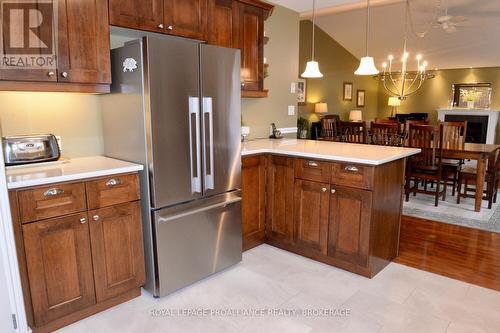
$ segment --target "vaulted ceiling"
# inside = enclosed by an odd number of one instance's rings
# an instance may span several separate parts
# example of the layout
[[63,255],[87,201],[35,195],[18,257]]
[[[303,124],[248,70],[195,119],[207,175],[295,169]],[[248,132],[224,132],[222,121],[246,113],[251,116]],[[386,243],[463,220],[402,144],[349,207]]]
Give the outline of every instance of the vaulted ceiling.
[[[411,55],[422,54],[429,63],[430,68],[449,69],[447,68],[492,67],[500,66],[500,0],[410,0],[411,22],[408,37],[408,49]],[[365,31],[366,1],[350,0],[317,0],[318,15],[316,24],[358,58],[365,55]],[[392,53],[397,59],[402,53],[404,33],[405,1],[399,0],[372,0],[372,17],[370,47],[370,55],[374,57],[378,67]],[[447,33],[436,22],[437,18],[444,15],[448,6],[448,15],[465,17],[465,21],[461,22],[455,33]],[[310,17],[312,1],[296,0],[274,0],[274,2],[297,11],[306,19]]]

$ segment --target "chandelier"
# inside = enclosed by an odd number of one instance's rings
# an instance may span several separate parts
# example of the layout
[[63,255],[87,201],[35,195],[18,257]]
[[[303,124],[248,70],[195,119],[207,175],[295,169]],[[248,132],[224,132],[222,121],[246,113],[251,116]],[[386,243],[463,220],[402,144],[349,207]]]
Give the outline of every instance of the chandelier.
[[401,60],[401,71],[393,71],[393,64],[394,56],[389,54],[388,59],[389,63],[385,62],[382,64],[383,72],[376,76],[383,84],[384,87],[389,94],[401,100],[405,100],[409,96],[415,94],[422,86],[426,80],[434,78],[435,76],[427,71],[428,62],[424,60],[421,54],[418,54],[415,58],[417,65],[417,69],[411,72],[408,68],[410,58],[410,54],[407,50],[408,24],[408,20],[410,16],[409,0],[407,0],[405,8],[405,29],[403,53]]

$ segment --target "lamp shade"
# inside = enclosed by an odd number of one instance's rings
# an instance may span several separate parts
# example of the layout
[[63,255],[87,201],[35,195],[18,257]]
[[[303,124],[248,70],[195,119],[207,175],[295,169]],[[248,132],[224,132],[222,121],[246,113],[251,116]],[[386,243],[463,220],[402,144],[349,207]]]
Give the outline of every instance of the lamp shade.
[[388,106],[396,107],[401,105],[401,100],[397,97],[389,97],[388,102]]
[[362,121],[362,111],[360,110],[352,110],[351,112],[350,110],[349,119],[351,121]]
[[315,113],[326,113],[328,112],[328,108],[327,103],[316,103],[315,106]]
[[307,63],[305,71],[302,73],[301,77],[304,78],[322,78],[323,76],[319,69],[319,65],[318,62],[314,61],[309,61]]
[[375,75],[380,74],[378,70],[375,66],[373,57],[362,57],[358,68],[355,72],[355,75]]

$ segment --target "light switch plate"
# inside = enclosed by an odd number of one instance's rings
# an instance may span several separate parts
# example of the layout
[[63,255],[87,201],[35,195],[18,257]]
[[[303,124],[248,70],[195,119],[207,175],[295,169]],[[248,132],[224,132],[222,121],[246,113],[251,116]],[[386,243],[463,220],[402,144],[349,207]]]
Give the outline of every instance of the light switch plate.
[[295,92],[296,94],[296,82],[292,82],[290,88],[290,93],[294,94]]
[[288,108],[288,114],[289,116],[293,116],[295,115],[295,111],[296,107],[293,105],[289,105]]

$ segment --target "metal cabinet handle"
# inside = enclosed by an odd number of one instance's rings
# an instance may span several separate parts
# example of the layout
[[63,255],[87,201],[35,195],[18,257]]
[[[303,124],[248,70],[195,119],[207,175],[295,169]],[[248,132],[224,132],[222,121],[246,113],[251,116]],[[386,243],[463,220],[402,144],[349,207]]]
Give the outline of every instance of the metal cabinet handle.
[[318,163],[314,161],[308,161],[307,164],[309,167],[318,167]]
[[99,219],[99,215],[95,215],[92,217],[93,221],[98,221]]
[[44,192],[43,195],[46,197],[52,197],[63,194],[64,192],[64,190],[59,188],[51,188]]
[[122,182],[118,179],[115,179],[113,178],[111,179],[106,182],[106,186],[108,187],[112,187],[118,185],[122,184],[120,183]]
[[336,192],[336,190],[335,189],[331,189],[331,194],[335,194]]
[[79,220],[81,224],[85,224],[87,221],[87,219],[85,218],[80,218],[80,220]]
[[172,31],[174,29],[174,25],[169,25],[167,28],[167,30]]
[[327,190],[327,188],[322,188],[321,190],[322,192],[326,192]]
[[159,29],[163,29],[164,28],[164,24],[159,24],[158,27]]
[[70,75],[66,72],[62,72],[61,75],[63,78],[66,78]]
[[201,179],[201,150],[200,137],[201,133],[200,124],[200,101],[198,97],[189,97],[189,111],[188,115],[189,129],[190,151],[191,160],[192,160],[190,167],[191,169],[191,189],[193,194],[202,192]]
[[359,170],[356,166],[348,165],[350,166],[346,166],[344,169],[345,171],[354,172],[358,172]]
[[47,74],[48,77],[53,77],[55,74],[55,72],[51,71],[50,70]]

